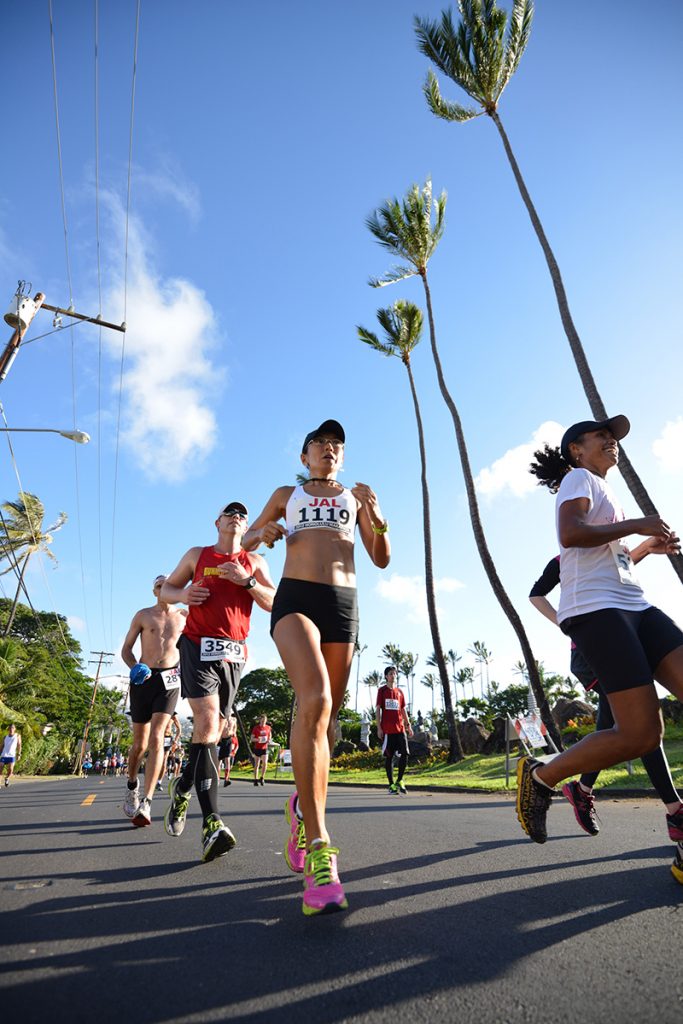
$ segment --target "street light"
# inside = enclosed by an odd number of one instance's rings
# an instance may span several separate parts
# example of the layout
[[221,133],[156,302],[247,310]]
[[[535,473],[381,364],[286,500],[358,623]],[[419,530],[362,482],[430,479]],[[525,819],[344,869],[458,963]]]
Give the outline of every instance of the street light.
[[1,427],[0,432],[52,432],[60,435],[79,444],[87,444],[90,440],[90,435],[80,430],[59,430],[55,428],[9,428]]

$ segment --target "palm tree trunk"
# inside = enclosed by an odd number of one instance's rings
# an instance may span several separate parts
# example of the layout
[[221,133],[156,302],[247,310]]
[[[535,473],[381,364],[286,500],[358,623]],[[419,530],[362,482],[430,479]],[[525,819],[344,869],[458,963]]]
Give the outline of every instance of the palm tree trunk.
[[24,576],[31,553],[30,551],[25,555],[21,570],[15,595],[8,620],[3,632],[3,637],[7,637],[12,627],[18,603],[20,593],[23,587]]
[[414,407],[417,425],[421,464],[421,476],[423,515],[425,578],[428,615],[435,659],[441,683],[444,699],[444,708],[449,737],[449,763],[456,763],[464,758],[464,755],[454,712],[449,678],[438,623],[435,597],[433,567],[431,530],[430,499],[427,480],[426,461],[426,452],[422,420],[409,357],[403,360],[407,370]]
[[518,638],[542,718],[558,750],[564,749],[559,731],[551,713],[549,705],[541,684],[537,664],[520,618],[503,586],[488,548],[480,516],[472,472],[460,417],[446,384],[437,347],[431,296],[426,271],[422,270],[421,275],[425,292],[430,328],[431,347],[441,393],[452,416],[465,484],[472,527],[478,552],[490,584],[496,597]]
[[[544,254],[554,289],[561,320],[591,411],[596,420],[608,419],[608,415],[588,363],[583,346],[573,321],[559,267],[525,183],[501,121],[496,111],[487,111],[498,130],[521,196]],[[619,469],[634,499],[644,515],[659,515],[658,511],[621,445],[620,446]],[[683,584],[683,554],[668,556],[674,570]]]

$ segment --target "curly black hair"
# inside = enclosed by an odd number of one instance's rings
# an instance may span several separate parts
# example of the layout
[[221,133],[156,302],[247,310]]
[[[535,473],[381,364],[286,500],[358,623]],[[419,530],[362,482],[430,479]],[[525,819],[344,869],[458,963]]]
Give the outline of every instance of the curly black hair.
[[533,452],[534,460],[529,467],[529,471],[538,478],[538,485],[548,487],[551,493],[557,493],[561,483],[565,476],[573,467],[562,455],[559,447],[552,447],[546,443],[543,448]]

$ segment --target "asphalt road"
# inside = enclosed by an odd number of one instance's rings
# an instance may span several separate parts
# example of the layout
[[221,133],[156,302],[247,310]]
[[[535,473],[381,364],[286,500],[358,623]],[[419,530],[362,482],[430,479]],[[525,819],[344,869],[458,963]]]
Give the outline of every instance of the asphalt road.
[[423,792],[397,798],[379,790],[334,788],[330,795],[330,827],[341,849],[340,870],[350,904],[348,913],[307,920],[300,910],[300,879],[290,874],[281,852],[286,832],[282,807],[292,787],[270,784],[257,790],[243,781],[221,790],[221,812],[239,839],[235,851],[209,865],[199,863],[200,821],[195,797],[184,836],[174,841],[163,833],[164,795],[153,800],[154,825],[135,831],[121,813],[123,781],[92,779],[19,783],[0,791],[0,926],[3,945],[0,1005],[1,1024],[216,1021],[393,1024],[446,1021],[468,1024],[679,1022],[683,1011],[681,957],[683,890],[668,871],[673,856],[661,805],[652,800],[601,802],[602,833],[593,839],[578,830],[568,804],[554,803],[549,819],[550,840],[542,847],[529,842],[517,825],[512,797]]

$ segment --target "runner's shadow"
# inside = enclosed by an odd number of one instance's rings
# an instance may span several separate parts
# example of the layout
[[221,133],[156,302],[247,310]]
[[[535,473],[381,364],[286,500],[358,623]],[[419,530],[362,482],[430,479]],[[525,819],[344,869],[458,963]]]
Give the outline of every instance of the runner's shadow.
[[[99,1024],[120,1021],[134,991],[146,991],[146,1000],[136,1004],[135,1022],[237,1018],[245,1024],[272,1024],[272,1019],[340,1022],[361,1015],[388,1015],[401,1004],[470,986],[485,984],[506,975],[519,963],[598,929],[615,926],[646,911],[670,908],[681,894],[661,865],[633,866],[633,861],[652,861],[652,848],[629,853],[629,867],[618,867],[624,856],[572,861],[570,877],[554,863],[476,871],[478,851],[483,869],[496,849],[518,846],[517,839],[507,844],[480,842],[466,850],[389,861],[381,868],[393,881],[388,892],[372,886],[350,895],[351,913],[319,921],[306,920],[300,912],[301,880],[294,877],[249,877],[249,852],[207,866],[187,865],[195,873],[191,885],[159,885],[159,875],[178,873],[178,865],[130,867],[100,873],[97,884],[115,888],[113,892],[94,892],[90,873],[63,876],[86,886],[74,895],[50,897],[3,914],[3,927],[21,948],[38,950],[30,959],[30,991],[18,979],[6,990],[3,1007],[23,1005],[22,1021],[43,1021],[45,1005],[53,1018],[79,1021],[73,1008],[82,1005]],[[420,873],[470,856],[468,871],[449,877],[426,877]],[[8,950],[4,969],[22,969],[27,961]],[[386,935],[400,928],[401,955]],[[589,877],[584,869],[605,863],[606,870]],[[231,957],[216,961],[217,950],[225,951],[228,943]],[[223,984],[217,984],[217,962],[221,962]],[[344,874],[368,880],[368,871]]]

